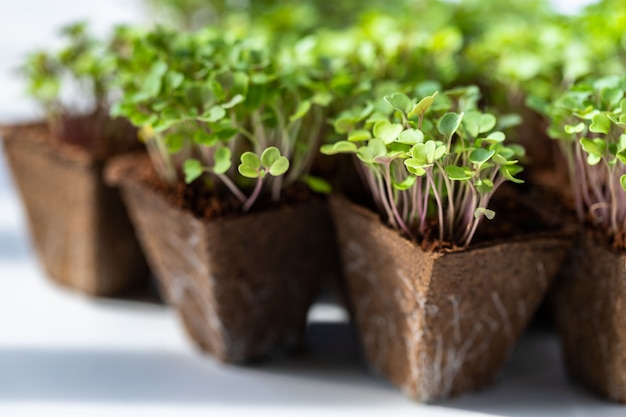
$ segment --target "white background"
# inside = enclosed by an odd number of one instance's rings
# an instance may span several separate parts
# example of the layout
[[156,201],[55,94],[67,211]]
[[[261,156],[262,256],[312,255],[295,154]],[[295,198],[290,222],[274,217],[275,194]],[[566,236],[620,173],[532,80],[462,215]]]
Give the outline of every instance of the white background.
[[[523,416],[623,416],[626,409],[597,399],[568,381],[563,370],[556,336],[545,330],[534,329],[524,337],[497,385],[487,390],[435,405],[419,405],[409,400],[384,381],[370,375],[360,360],[355,336],[345,321],[345,313],[335,306],[319,305],[313,310],[310,326],[311,352],[299,358],[283,358],[249,367],[225,366],[195,351],[183,333],[173,312],[164,305],[131,301],[90,299],[58,288],[44,277],[29,245],[22,210],[0,152],[0,416],[139,416],[252,415],[256,416],[305,415],[386,415],[455,416],[478,415]],[[57,28],[68,21],[89,18],[98,32],[103,32],[114,23],[142,21],[143,12],[139,4],[123,0],[71,1],[23,0],[10,2],[3,0],[0,14],[0,123],[36,118],[37,107],[23,96],[24,84],[15,77],[15,70],[28,50],[54,44]],[[572,8],[576,1],[562,2]]]

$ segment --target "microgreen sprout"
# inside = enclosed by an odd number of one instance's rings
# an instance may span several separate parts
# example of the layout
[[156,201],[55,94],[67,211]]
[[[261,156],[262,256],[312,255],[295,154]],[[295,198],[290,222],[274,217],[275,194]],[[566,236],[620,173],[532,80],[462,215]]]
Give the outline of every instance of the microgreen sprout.
[[114,123],[109,118],[109,107],[111,99],[111,80],[115,70],[113,45],[94,37],[89,33],[87,23],[79,22],[62,27],[63,47],[55,51],[38,51],[29,55],[22,70],[28,81],[28,91],[42,106],[46,113],[46,117],[56,140],[71,143],[95,150],[111,148],[116,147],[110,142],[124,140],[126,136],[123,123]]
[[347,135],[347,139],[323,146],[321,150],[323,154],[353,153],[360,161],[364,177],[376,203],[386,217],[389,224],[411,238],[421,240],[428,238],[429,219],[433,213],[437,224],[437,239],[465,246],[469,245],[483,216],[492,219],[495,214],[488,206],[492,195],[504,181],[523,182],[515,176],[522,170],[517,160],[525,153],[521,146],[504,144],[505,134],[498,129],[496,116],[477,110],[476,103],[480,93],[476,87],[468,87],[433,94],[416,100],[402,93],[394,93],[364,107],[347,111],[335,121],[336,130]]
[[551,125],[548,131],[549,135],[558,140],[567,161],[570,178],[574,196],[576,211],[580,219],[584,220],[588,214],[596,224],[602,225],[614,234],[626,230],[626,78],[608,77],[580,83],[574,85],[551,104],[548,109]]
[[[228,189],[241,203],[244,211],[248,211],[264,189],[268,189],[273,201],[279,201],[282,189],[302,179],[310,183],[322,181],[307,174],[316,151],[326,106],[332,98],[321,84],[314,82],[304,67],[285,65],[274,60],[268,48],[249,39],[225,39],[211,29],[194,33],[175,33],[162,28],[135,39],[132,55],[121,60],[119,82],[125,95],[113,110],[115,114],[125,115],[139,128],[163,180],[175,182],[182,170],[187,184],[202,177],[218,193],[220,187],[213,186],[216,180]],[[247,196],[243,189],[248,187],[253,189]],[[235,168],[233,160],[241,163]],[[147,68],[147,76],[140,78]]]

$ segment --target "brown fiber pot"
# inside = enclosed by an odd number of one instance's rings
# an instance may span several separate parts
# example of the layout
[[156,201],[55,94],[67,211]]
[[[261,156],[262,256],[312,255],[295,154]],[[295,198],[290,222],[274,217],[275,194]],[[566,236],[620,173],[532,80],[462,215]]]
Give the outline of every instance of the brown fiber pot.
[[615,401],[626,403],[626,254],[613,251],[605,244],[599,243],[590,236],[584,234],[569,256],[554,286],[551,297],[557,326],[559,331],[567,369],[571,376],[583,383],[602,396]]
[[149,278],[149,271],[118,191],[103,182],[103,162],[76,148],[59,144],[51,145],[48,128],[43,124],[26,124],[3,128],[3,144],[12,173],[26,210],[30,231],[35,248],[46,273],[55,281],[63,285],[91,295],[104,296],[118,295]]
[[330,215],[325,201],[317,201],[234,217],[205,220],[174,206],[160,193],[133,175],[133,168],[148,161],[121,157],[108,168],[108,179],[119,184],[149,261],[155,272],[166,300],[178,311],[191,338],[205,351],[226,362],[241,363],[268,354],[278,348],[299,347],[303,341],[308,310],[318,292],[320,280],[329,276],[336,277],[340,270]]
[[374,371],[383,375],[416,401],[432,401],[479,389],[493,383],[515,344],[544,296],[568,249],[568,239],[559,236],[522,239],[495,244],[472,247],[466,250],[444,253],[427,252],[381,223],[378,215],[339,196],[331,199],[331,208],[336,226],[353,317],[358,328],[368,363]]

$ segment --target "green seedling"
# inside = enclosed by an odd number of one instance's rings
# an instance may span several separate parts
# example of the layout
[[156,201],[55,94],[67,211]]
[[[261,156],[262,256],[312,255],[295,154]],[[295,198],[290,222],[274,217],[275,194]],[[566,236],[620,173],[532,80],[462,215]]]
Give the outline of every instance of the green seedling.
[[[118,83],[123,93],[122,99],[114,106],[113,113],[125,116],[143,132],[143,138],[160,170],[161,177],[168,182],[176,182],[181,171],[187,184],[202,177],[215,179],[229,190],[242,204],[243,211],[248,211],[266,189],[274,202],[279,200],[283,188],[301,180],[319,188],[322,182],[307,174],[317,150],[326,107],[332,98],[323,83],[317,81],[308,68],[274,59],[269,46],[247,39],[227,39],[212,28],[193,33],[179,33],[160,28],[133,39],[129,56],[120,58]],[[209,186],[217,181],[204,181]],[[248,195],[244,190],[252,187]],[[238,159],[241,164],[233,166]]]
[[584,221],[589,215],[594,222],[607,228],[612,234],[626,231],[626,77],[608,77],[577,83],[550,104],[547,114],[551,122],[548,132],[550,136],[559,141],[560,147],[567,161],[570,180],[574,194],[576,211],[580,220]]
[[400,229],[409,237],[420,240],[427,238],[428,221],[433,212],[437,223],[437,239],[465,246],[469,245],[483,217],[492,219],[496,214],[488,208],[489,200],[504,181],[522,182],[516,176],[522,169],[517,160],[525,153],[520,146],[504,144],[505,134],[496,129],[497,119],[493,114],[480,112],[475,105],[479,93],[475,87],[437,92],[418,101],[400,92],[383,97],[392,108],[388,115],[376,114],[374,105],[365,106],[363,115],[347,129],[341,125],[347,139],[321,147],[321,152],[330,155],[340,153],[355,154],[360,161],[367,184],[376,202],[392,227]]

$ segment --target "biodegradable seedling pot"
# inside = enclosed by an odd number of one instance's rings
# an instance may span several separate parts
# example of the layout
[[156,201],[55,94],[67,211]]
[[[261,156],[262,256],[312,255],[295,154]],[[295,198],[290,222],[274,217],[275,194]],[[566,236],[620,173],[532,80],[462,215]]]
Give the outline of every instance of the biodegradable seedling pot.
[[572,377],[586,385],[599,394],[611,400],[626,403],[626,254],[617,252],[604,243],[600,243],[590,235],[584,234],[570,254],[554,286],[551,299],[560,336],[567,370]]
[[25,207],[33,243],[45,271],[53,280],[65,286],[91,295],[104,296],[117,295],[149,278],[149,272],[118,190],[104,184],[102,176],[104,162],[77,147],[59,143],[52,143],[47,126],[42,123],[11,126],[3,129],[3,144],[11,170]]
[[374,371],[383,375],[414,399],[421,401],[431,401],[482,388],[494,382],[511,351],[544,296],[568,249],[567,239],[563,236],[523,238],[498,243],[478,245],[454,252],[428,252],[383,224],[378,215],[341,197],[334,197],[330,203],[336,226],[353,316],[359,331],[367,360]]
[[280,347],[299,347],[305,332],[307,312],[317,293],[321,278],[338,275],[340,269],[330,217],[326,203],[322,200],[226,218],[202,219],[172,204],[163,194],[144,182],[134,169],[150,164],[145,158],[121,158],[111,164],[107,172],[109,180],[119,184],[149,261],[155,272],[166,300],[178,311],[189,334],[199,347],[225,362],[242,363],[267,354]]

